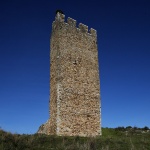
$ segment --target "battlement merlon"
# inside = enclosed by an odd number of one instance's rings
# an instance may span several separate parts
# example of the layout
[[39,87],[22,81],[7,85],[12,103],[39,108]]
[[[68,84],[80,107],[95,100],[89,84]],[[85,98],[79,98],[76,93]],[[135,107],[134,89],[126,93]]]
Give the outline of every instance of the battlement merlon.
[[68,17],[67,22],[70,26],[75,27],[76,27],[76,20],[72,19],[73,18]]
[[55,17],[55,21],[64,22],[65,20],[65,15],[63,13],[59,12],[57,12]]
[[85,25],[81,23],[79,23],[79,27],[80,31],[85,32],[83,33],[88,33],[88,26]]
[[[78,28],[82,33],[86,33],[89,34],[94,37],[97,37],[97,31],[96,30],[92,28],[88,31],[88,26],[85,25],[81,23],[80,22]],[[58,22],[56,21],[61,22],[63,23],[64,22],[65,23],[65,15],[62,13],[58,11],[56,14],[55,20],[54,23],[55,21]],[[76,25],[77,21],[69,17],[67,19],[67,23],[65,24],[67,24],[72,27],[76,27]]]
[[91,28],[89,32],[91,35],[96,36],[97,36],[97,31],[95,29]]

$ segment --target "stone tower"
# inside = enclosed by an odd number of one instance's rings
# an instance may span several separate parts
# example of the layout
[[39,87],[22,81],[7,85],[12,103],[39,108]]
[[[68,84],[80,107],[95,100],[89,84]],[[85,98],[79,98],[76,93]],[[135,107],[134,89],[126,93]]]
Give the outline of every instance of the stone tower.
[[88,26],[80,23],[78,29],[76,26],[76,21],[69,17],[65,23],[65,15],[61,11],[57,11],[56,14],[55,20],[52,25],[52,30],[50,42],[50,107],[50,119],[43,125],[39,129],[38,133],[53,134],[59,135],[74,136],[92,136],[101,135],[101,114],[100,91],[99,70],[98,63],[98,58],[97,37],[96,30],[92,29],[88,32]]

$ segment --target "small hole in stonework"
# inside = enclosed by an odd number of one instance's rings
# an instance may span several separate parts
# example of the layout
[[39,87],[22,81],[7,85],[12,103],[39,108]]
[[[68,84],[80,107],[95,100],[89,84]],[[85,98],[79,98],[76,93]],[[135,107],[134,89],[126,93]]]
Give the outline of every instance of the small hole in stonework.
[[76,59],[73,63],[75,65],[77,65]]
[[90,117],[89,113],[87,116],[88,117]]

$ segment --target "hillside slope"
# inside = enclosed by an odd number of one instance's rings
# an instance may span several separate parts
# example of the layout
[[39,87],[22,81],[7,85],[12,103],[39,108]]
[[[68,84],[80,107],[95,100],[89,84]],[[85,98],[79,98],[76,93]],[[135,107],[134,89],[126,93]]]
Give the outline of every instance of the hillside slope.
[[142,128],[144,129],[132,128],[127,128],[119,127],[114,129],[108,128],[103,128],[102,130],[103,134],[102,136],[85,138],[86,137],[68,137],[50,136],[39,134],[28,135],[24,134],[20,135],[21,134],[13,134],[5,131],[1,129],[0,132],[0,150],[132,150],[150,150],[150,134],[149,130]]

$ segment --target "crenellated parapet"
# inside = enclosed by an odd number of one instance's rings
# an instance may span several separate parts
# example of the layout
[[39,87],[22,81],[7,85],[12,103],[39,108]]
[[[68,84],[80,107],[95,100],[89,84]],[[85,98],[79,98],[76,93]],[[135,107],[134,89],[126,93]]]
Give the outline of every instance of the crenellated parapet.
[[95,29],[91,28],[89,29],[91,30],[88,30],[88,26],[81,23],[80,22],[77,28],[77,21],[69,17],[67,18],[67,22],[65,22],[65,15],[60,12],[57,12],[56,15],[55,20],[53,24],[55,24],[57,21],[57,23],[61,23],[63,27],[63,23],[66,29],[71,27],[72,28],[76,28],[78,32],[79,31],[81,33],[87,34],[95,37],[97,36],[97,31]]

